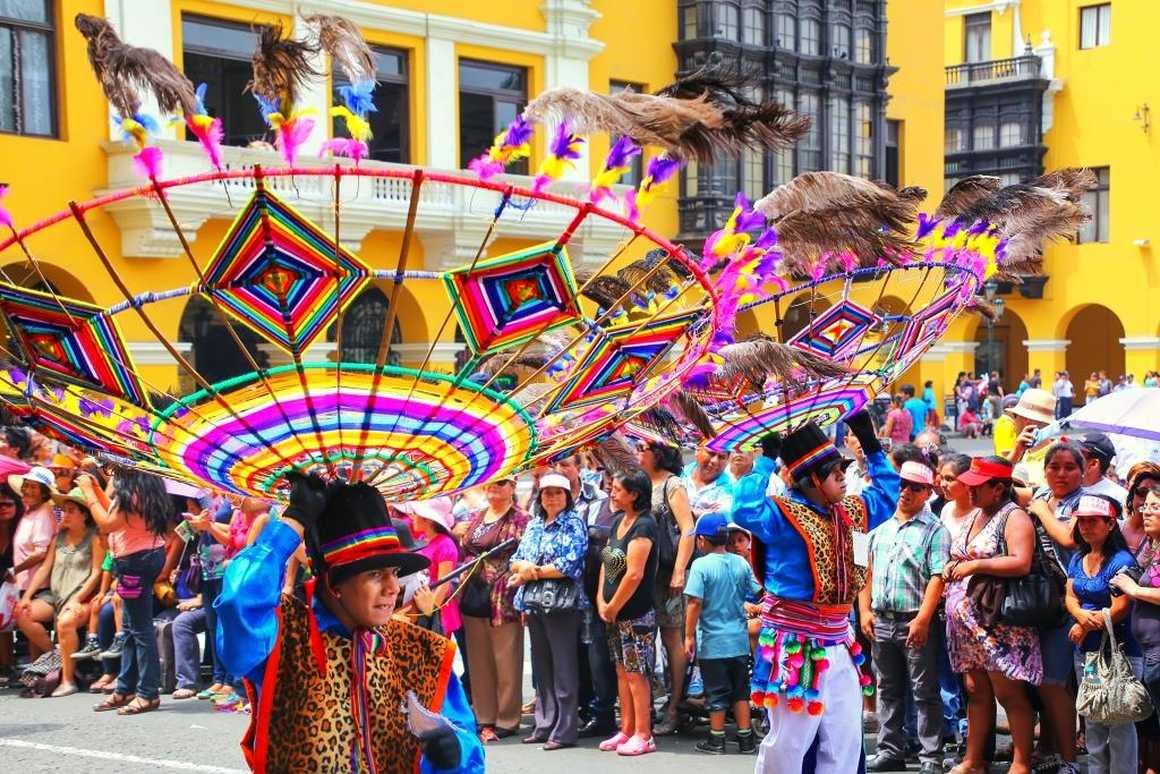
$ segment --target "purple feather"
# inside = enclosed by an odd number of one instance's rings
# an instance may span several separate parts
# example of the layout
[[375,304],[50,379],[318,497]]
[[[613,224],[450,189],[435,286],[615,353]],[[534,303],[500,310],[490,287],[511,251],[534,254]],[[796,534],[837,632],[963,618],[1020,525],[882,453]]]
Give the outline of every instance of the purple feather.
[[681,164],[679,160],[668,157],[667,155],[661,154],[651,158],[648,165],[646,174],[651,180],[650,187],[662,184],[673,177],[680,168]]
[[508,147],[517,147],[529,142],[533,135],[533,127],[522,115],[516,117],[508,127],[504,136],[503,142],[503,146]]
[[736,233],[749,232],[765,227],[766,221],[764,214],[751,209],[749,201],[742,192],[738,192],[735,198],[735,208],[742,209],[737,218],[735,230]]
[[577,148],[571,147],[579,138],[571,132],[570,128],[567,121],[563,121],[558,125],[556,133],[551,143],[550,150],[551,155],[563,159],[579,159],[581,154]]
[[939,219],[920,212],[918,218],[919,223],[916,235],[916,238],[920,240],[929,235],[935,230],[940,221]]
[[605,169],[612,169],[627,166],[631,157],[641,154],[641,148],[631,137],[625,136],[619,137],[610,150],[605,163]]

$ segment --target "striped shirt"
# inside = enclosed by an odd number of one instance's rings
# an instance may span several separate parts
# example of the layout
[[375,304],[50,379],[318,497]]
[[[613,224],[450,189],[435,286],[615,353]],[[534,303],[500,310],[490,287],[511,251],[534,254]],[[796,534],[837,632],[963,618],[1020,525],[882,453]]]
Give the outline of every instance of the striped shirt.
[[928,507],[916,515],[905,521],[896,516],[873,530],[870,536],[869,554],[872,571],[871,606],[873,610],[900,613],[917,612],[921,607],[927,586],[931,578],[941,573],[949,555],[949,533]]

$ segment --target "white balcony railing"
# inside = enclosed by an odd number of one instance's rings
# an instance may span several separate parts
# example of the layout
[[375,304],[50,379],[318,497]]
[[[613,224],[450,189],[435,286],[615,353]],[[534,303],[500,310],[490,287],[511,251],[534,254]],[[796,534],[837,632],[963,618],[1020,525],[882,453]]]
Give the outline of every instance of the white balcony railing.
[[[420,192],[415,234],[424,242],[427,268],[435,270],[456,267],[474,257],[501,196],[498,192],[426,180]],[[344,178],[341,190],[340,241],[355,253],[371,229],[400,230],[405,224],[411,197],[411,181],[397,178]],[[134,197],[105,207],[122,232],[122,257],[173,257],[181,254],[181,244],[161,205],[145,197]],[[203,225],[211,219],[232,219],[247,200],[255,184],[251,177],[170,188],[167,196],[186,238],[192,242]],[[334,232],[333,182],[330,176],[267,177],[266,186],[326,230]],[[576,209],[541,200],[525,212],[510,207],[492,236],[545,241],[557,237],[575,215]],[[578,263],[598,262],[626,236],[627,230],[605,219],[590,216],[576,234],[570,248]],[[203,173],[211,168],[198,143],[162,139],[159,144],[165,154],[164,178],[171,179]],[[109,190],[117,190],[142,185],[132,168],[133,147],[120,143],[107,144]],[[229,147],[222,150],[226,169],[250,168],[257,164],[272,168],[283,166],[281,157],[269,150]],[[559,181],[551,191],[584,198],[584,182]],[[331,160],[299,159],[299,167],[332,166]],[[520,186],[531,187],[531,177],[512,175],[504,178]],[[364,160],[363,167],[408,168],[413,167]]]

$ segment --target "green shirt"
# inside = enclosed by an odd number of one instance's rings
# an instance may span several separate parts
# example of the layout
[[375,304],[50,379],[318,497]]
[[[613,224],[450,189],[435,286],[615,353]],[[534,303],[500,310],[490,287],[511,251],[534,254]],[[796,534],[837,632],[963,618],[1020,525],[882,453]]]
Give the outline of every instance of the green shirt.
[[917,612],[920,608],[930,579],[941,573],[949,555],[950,536],[946,529],[927,507],[906,522],[896,516],[877,527],[870,535],[869,557],[872,571],[871,606],[873,610],[900,613]]

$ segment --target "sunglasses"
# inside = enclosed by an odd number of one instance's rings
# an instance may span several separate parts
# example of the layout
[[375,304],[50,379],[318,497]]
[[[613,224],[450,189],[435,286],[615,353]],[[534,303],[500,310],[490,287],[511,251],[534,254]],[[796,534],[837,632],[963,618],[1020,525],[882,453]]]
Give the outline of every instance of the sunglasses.
[[931,488],[930,485],[907,481],[902,481],[900,485],[900,489],[908,490],[914,492],[921,492]]
[[12,501],[0,501],[0,508],[10,508],[8,507],[14,508],[16,507],[16,503]]

